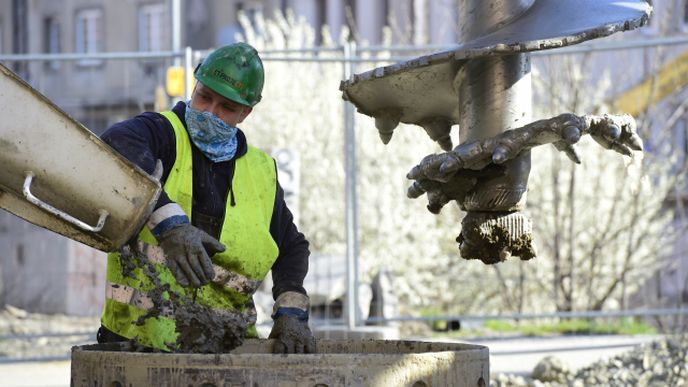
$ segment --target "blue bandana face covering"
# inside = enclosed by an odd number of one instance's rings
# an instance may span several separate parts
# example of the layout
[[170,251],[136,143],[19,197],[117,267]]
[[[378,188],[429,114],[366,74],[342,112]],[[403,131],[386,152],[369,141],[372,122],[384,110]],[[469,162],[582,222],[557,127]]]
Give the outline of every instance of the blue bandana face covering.
[[216,163],[229,160],[233,158],[236,152],[238,142],[236,136],[238,129],[229,125],[211,112],[202,112],[191,107],[191,101],[187,101],[186,106],[185,119],[190,137],[194,144],[212,161]]

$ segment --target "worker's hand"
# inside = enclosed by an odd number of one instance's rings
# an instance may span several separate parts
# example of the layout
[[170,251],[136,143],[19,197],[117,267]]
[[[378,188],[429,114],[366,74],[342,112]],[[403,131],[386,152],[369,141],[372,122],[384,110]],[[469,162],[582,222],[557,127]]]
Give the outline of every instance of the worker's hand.
[[211,259],[214,254],[225,250],[225,246],[217,240],[206,233],[190,224],[185,224],[168,230],[159,237],[159,243],[165,253],[168,266],[180,285],[185,286],[199,287],[208,283],[213,279],[215,275]]
[[273,353],[285,354],[292,353],[316,353],[316,341],[308,325],[308,321],[300,319],[294,316],[284,314],[276,319],[271,332],[269,338],[274,339],[273,349]]

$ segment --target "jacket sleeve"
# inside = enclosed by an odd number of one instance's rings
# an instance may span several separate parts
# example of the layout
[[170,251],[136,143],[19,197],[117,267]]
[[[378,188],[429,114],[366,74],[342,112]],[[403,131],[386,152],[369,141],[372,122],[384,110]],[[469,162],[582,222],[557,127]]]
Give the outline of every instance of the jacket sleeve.
[[273,297],[276,301],[284,292],[296,292],[306,296],[306,291],[303,286],[304,279],[308,271],[309,243],[301,232],[299,232],[293,220],[293,216],[286,204],[284,198],[284,192],[278,181],[276,195],[270,231],[279,248],[279,255],[272,268],[273,284]]
[[[127,159],[138,166],[146,172],[152,174],[158,159],[163,163],[163,173],[161,182],[163,186],[175,161],[176,151],[176,143],[172,127],[165,117],[157,113],[149,112],[111,126],[102,136],[102,140]],[[165,231],[177,225],[190,222],[187,216],[179,206],[171,200],[163,190],[148,221],[147,225],[156,237]]]

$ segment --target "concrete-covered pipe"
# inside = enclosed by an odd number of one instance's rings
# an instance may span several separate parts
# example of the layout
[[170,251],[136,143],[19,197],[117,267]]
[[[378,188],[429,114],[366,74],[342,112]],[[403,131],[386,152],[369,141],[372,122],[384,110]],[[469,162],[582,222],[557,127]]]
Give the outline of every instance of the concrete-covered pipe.
[[[461,254],[464,258],[479,258],[490,263],[505,259],[514,254],[524,259],[533,258],[530,218],[519,212],[525,205],[528,178],[530,170],[530,152],[524,152],[520,156],[505,163],[505,175],[479,179],[460,205],[467,213],[462,223],[462,232],[459,238]],[[459,98],[460,120],[459,125],[461,142],[493,137],[503,132],[529,123],[532,119],[532,96],[530,55],[526,53],[478,58],[468,61],[457,73],[454,82]],[[461,0],[460,13],[462,40],[467,42],[493,32],[525,12],[535,0]],[[491,240],[495,238],[497,233],[513,242],[499,251],[493,251]]]

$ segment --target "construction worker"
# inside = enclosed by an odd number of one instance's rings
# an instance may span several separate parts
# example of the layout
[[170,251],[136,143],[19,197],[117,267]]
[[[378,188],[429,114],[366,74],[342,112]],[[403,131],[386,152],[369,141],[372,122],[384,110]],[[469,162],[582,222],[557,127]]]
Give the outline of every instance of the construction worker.
[[103,134],[102,139],[128,159],[152,175],[156,165],[161,160],[163,192],[137,241],[119,252],[110,254],[108,260],[106,299],[98,337],[99,342],[133,340],[145,347],[169,351],[202,352],[225,352],[240,344],[245,336],[254,337],[256,316],[252,296],[268,272],[272,269],[274,306],[272,316],[274,324],[269,337],[275,339],[275,352],[288,353],[315,352],[315,341],[308,326],[309,300],[302,283],[308,268],[308,242],[293,223],[293,217],[285,203],[283,190],[278,182],[275,162],[269,155],[248,144],[244,132],[236,127],[249,115],[260,100],[264,81],[264,70],[257,51],[247,43],[237,43],[214,50],[193,72],[197,81],[190,101],[177,103],[171,111],[158,113],[148,112],[114,125]]

